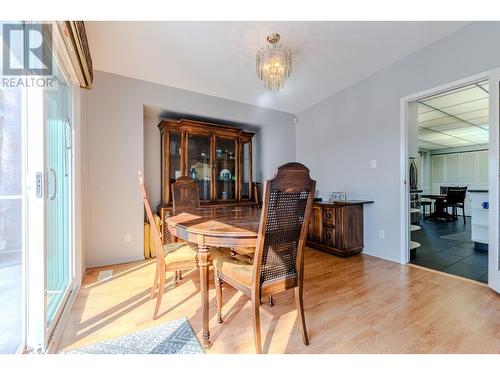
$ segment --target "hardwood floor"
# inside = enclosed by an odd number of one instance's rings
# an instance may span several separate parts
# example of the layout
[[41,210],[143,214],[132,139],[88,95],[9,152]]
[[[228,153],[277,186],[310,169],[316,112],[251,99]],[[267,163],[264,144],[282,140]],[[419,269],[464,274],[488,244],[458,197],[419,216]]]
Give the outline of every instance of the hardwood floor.
[[[292,290],[275,296],[275,304],[272,308],[264,304],[261,309],[261,326],[264,352],[273,353],[500,353],[500,296],[485,286],[448,276],[363,255],[341,258],[307,248],[305,260],[305,312],[310,341],[309,347],[302,344]],[[154,272],[154,261],[144,261],[88,270],[60,344],[60,349],[69,349],[123,335],[158,324],[187,316],[197,335],[201,339],[201,319],[198,271],[184,272],[184,280],[180,286],[173,288],[170,282],[163,300],[158,320],[152,321],[155,300],[150,299],[149,294]],[[215,292],[211,274],[210,304],[212,347],[206,353],[254,353],[251,305],[248,298],[225,284],[223,291],[223,325],[216,323]],[[113,269],[113,278],[97,281],[100,271]]]

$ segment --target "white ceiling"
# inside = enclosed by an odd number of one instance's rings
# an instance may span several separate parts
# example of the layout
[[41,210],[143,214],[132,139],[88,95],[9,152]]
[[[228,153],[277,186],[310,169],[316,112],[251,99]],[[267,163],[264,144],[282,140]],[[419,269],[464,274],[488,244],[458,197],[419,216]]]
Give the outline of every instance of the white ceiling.
[[469,85],[428,97],[418,101],[419,148],[428,150],[443,149],[455,147],[474,146],[487,144],[489,140],[488,112],[489,108],[489,86],[487,81]]
[[[453,32],[467,23],[463,22],[187,22],[85,22],[95,69],[255,105],[293,113],[297,113],[387,66]],[[277,93],[269,93],[255,74],[255,52],[264,45],[266,36],[273,31],[281,34],[281,41],[293,50],[293,71],[285,83],[285,88]]]

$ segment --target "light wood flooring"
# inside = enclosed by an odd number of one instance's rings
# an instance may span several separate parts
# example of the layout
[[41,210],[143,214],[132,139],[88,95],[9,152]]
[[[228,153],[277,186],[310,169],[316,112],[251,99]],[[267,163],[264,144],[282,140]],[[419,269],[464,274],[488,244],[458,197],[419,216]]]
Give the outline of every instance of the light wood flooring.
[[[292,291],[276,295],[274,308],[263,304],[261,310],[261,324],[264,352],[273,353],[500,353],[500,296],[488,287],[449,276],[364,255],[344,259],[308,248],[305,259],[305,313],[311,345],[304,347],[296,320],[296,312]],[[148,298],[154,272],[154,261],[150,260],[88,270],[60,344],[60,349],[70,349],[119,336],[186,316],[200,339],[201,319],[198,270],[184,272],[183,284],[174,288],[169,282],[162,304],[159,318],[153,322],[152,317],[155,301]],[[225,284],[223,292],[223,325],[216,324],[215,292],[211,273],[210,306],[210,327],[213,345],[206,353],[254,353],[251,307],[248,298]],[[113,278],[97,281],[100,271],[111,269]]]

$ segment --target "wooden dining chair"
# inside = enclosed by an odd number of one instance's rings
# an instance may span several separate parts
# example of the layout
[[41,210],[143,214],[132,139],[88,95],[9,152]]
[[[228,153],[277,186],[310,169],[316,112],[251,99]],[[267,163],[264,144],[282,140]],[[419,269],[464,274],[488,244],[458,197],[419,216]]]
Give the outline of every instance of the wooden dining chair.
[[315,189],[315,181],[310,178],[308,169],[300,163],[288,163],[278,168],[273,178],[264,184],[263,205],[254,257],[220,257],[214,261],[216,288],[217,314],[217,321],[222,324],[222,284],[225,282],[238,289],[251,298],[253,309],[253,320],[255,347],[257,353],[261,353],[260,312],[260,305],[263,297],[278,293],[293,288],[295,292],[296,307],[298,311],[299,324],[304,344],[308,346],[308,337],[304,313],[303,300],[303,273],[304,265],[303,250]]
[[[190,208],[196,208],[200,207],[199,198],[199,190],[197,182],[191,178],[187,176],[181,176],[173,183],[171,185],[173,208],[173,213],[179,213],[187,210]],[[177,270],[174,274],[175,284],[179,284],[182,279],[182,270]]]
[[173,201],[173,207],[174,213],[181,212],[190,208],[197,208],[200,206],[199,199],[199,191],[197,182],[191,178],[187,176],[180,176],[175,182],[171,184],[171,188]]
[[[156,267],[155,274],[151,291],[151,298],[154,298],[156,289],[158,285],[157,299],[153,315],[153,319],[157,318],[165,288],[166,282],[166,272],[173,271],[173,285],[175,286],[179,280],[179,276],[178,272],[187,269],[197,268],[198,264],[197,253],[198,250],[196,244],[186,243],[175,243],[170,241],[163,245],[161,239],[159,228],[155,224],[153,213],[150,206],[141,172],[139,172],[139,185],[151,231],[156,252]],[[218,257],[229,254],[228,252],[222,251],[216,248],[210,248],[209,262]]]

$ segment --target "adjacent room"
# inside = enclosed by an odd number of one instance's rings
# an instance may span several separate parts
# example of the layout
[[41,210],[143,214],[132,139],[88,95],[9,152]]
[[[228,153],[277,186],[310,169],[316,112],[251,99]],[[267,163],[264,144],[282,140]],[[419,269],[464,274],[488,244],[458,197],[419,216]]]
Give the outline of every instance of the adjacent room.
[[410,103],[410,115],[416,118],[408,124],[414,128],[409,134],[410,164],[410,231],[411,231],[410,254],[411,263],[486,283],[488,282],[488,246],[489,236],[488,223],[489,124],[488,120],[489,94],[488,81],[481,81],[429,96]]

